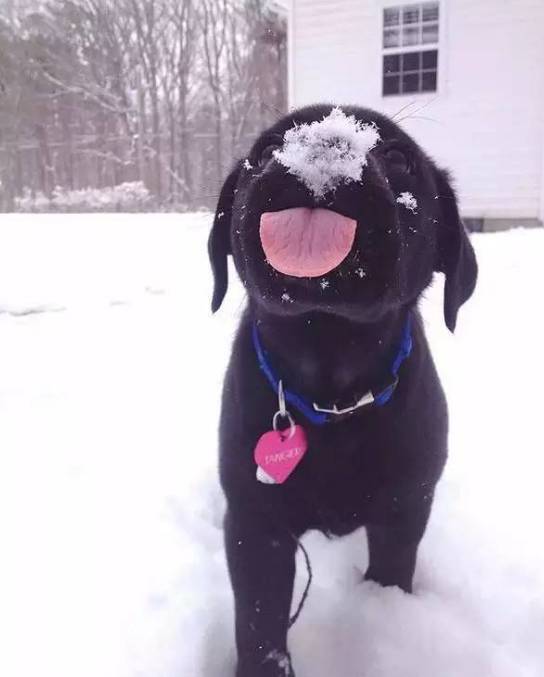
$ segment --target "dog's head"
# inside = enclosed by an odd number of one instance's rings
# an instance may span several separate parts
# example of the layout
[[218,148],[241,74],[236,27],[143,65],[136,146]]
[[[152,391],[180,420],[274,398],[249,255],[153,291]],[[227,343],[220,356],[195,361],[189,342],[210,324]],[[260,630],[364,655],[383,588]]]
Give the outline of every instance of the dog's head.
[[453,332],[459,307],[471,296],[476,282],[477,268],[474,253],[458,213],[456,199],[445,172],[437,168],[416,143],[391,120],[373,111],[356,107],[336,108],[326,105],[309,107],[290,113],[261,135],[245,160],[236,164],[222,188],[208,245],[215,281],[212,310],[220,307],[228,284],[227,255],[232,254],[238,272],[252,301],[277,314],[295,314],[319,310],[369,322],[394,309],[413,304],[430,283],[434,270],[446,273],[444,311],[446,324]]

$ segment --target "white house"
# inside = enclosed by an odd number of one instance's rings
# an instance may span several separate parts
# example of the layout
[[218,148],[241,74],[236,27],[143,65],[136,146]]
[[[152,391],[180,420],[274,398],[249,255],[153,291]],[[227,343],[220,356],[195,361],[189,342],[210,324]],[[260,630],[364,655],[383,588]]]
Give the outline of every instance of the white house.
[[289,22],[289,97],[291,107],[323,101],[364,105],[395,116],[438,162],[451,169],[455,179],[464,218],[475,219],[472,225],[492,229],[514,223],[529,225],[544,221],[544,0],[442,0],[418,3],[395,0],[284,0]]

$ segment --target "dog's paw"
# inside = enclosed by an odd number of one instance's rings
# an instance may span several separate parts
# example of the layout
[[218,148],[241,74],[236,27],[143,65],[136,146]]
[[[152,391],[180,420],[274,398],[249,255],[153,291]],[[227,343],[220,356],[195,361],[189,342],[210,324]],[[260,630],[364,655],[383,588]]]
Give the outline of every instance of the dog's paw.
[[410,574],[401,573],[397,572],[383,571],[369,567],[364,577],[364,580],[373,582],[383,587],[398,587],[406,593],[411,594],[412,592],[412,578]]
[[235,677],[295,677],[289,654],[284,652],[273,650],[266,657],[264,661],[257,665],[247,666],[239,664]]

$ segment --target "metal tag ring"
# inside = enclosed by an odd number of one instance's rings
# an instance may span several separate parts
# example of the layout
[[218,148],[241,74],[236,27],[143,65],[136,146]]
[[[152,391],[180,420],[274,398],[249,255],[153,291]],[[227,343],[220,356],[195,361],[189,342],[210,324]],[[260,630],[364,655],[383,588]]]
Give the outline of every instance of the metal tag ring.
[[[277,411],[274,415],[272,425],[273,423],[273,430],[278,432],[278,419],[281,418],[287,418],[289,422],[289,433],[288,440],[294,435],[295,431],[295,423],[290,413],[286,410],[285,412]],[[284,431],[279,431],[280,432]]]

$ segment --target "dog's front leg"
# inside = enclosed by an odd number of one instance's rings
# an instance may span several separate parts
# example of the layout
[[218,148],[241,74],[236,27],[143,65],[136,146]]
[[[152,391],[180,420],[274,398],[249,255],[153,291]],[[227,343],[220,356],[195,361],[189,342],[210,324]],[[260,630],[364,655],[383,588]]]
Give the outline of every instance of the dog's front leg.
[[428,521],[432,501],[429,499],[415,506],[406,507],[391,519],[387,524],[379,525],[366,525],[369,555],[369,564],[365,578],[376,582],[384,586],[397,586],[407,592],[412,592],[412,581],[416,564],[418,546],[423,536]]
[[235,602],[236,626],[236,641],[238,656],[237,677],[294,677],[287,648],[287,635],[295,569],[295,556],[297,543],[291,534],[266,523],[254,514],[243,514],[229,510],[225,519],[225,534],[227,558]]

